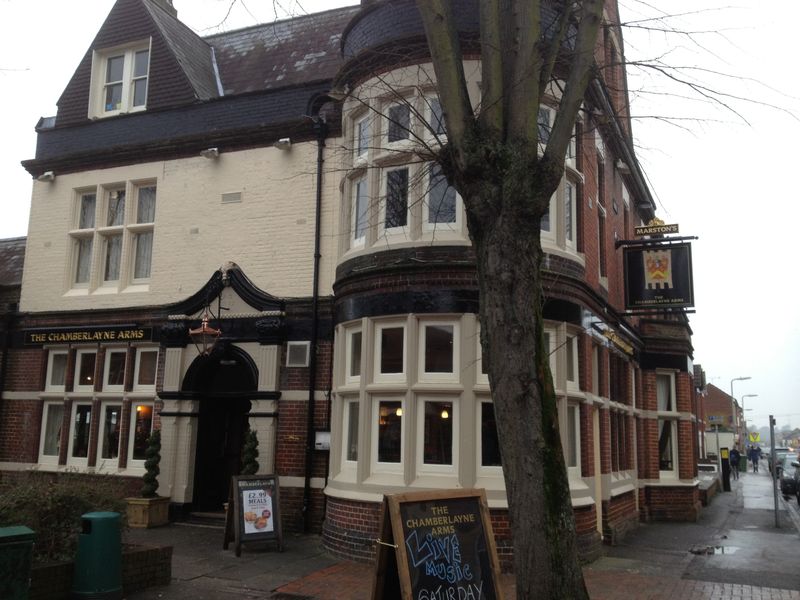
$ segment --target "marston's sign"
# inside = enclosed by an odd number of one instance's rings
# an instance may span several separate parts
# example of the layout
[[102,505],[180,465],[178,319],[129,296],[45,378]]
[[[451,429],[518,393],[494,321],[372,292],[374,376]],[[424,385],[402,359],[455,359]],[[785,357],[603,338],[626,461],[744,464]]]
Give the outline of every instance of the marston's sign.
[[121,325],[123,326],[91,327],[45,330],[26,330],[24,342],[27,345],[56,344],[62,344],[92,342],[114,342],[151,341],[153,333],[152,328],[146,328],[133,325]]
[[678,224],[665,224],[661,219],[653,218],[647,225],[643,226],[635,227],[634,232],[637,237],[647,236],[647,235],[670,234],[675,234],[679,233],[679,228]]
[[630,309],[687,308],[694,306],[691,249],[690,243],[644,248],[632,247],[624,248],[623,260],[625,279],[625,308]]

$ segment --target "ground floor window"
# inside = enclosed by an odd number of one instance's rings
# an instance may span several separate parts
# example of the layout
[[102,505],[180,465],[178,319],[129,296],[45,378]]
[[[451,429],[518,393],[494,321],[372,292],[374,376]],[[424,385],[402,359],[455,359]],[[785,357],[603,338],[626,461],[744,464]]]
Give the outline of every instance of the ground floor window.
[[45,402],[43,410],[43,424],[41,440],[40,457],[40,462],[50,462],[57,463],[60,451],[61,436],[64,414],[64,405],[62,401],[56,402]]
[[88,458],[92,410],[92,404],[75,403],[73,406],[72,421],[72,435],[70,443],[69,455],[71,459],[78,459],[83,462]]
[[401,463],[402,457],[402,401],[379,401],[378,406],[377,437],[377,463]]
[[499,443],[494,406],[492,402],[481,402],[480,407],[480,443],[481,467],[501,467],[502,465],[499,447]]
[[147,442],[152,430],[153,420],[153,404],[148,402],[138,402],[132,404],[130,422],[131,428],[129,460],[135,463],[141,460],[142,466],[146,456]]
[[454,421],[453,406],[452,402],[424,401],[423,450],[423,464],[428,465],[453,465],[453,425]]
[[98,443],[99,449],[99,459],[117,459],[119,455],[119,449],[122,418],[122,404],[105,404],[101,409],[101,417],[99,439]]
[[659,470],[663,472],[675,472],[675,445],[674,441],[676,437],[675,432],[676,426],[675,421],[666,419],[658,419],[658,440],[659,462]]

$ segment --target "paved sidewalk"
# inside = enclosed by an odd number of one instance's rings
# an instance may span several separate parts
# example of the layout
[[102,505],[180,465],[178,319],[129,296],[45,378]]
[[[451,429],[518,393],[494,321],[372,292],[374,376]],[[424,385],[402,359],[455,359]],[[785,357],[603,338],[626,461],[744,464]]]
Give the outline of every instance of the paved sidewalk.
[[[800,600],[800,533],[790,516],[800,521],[796,502],[781,502],[781,529],[774,528],[773,497],[767,472],[742,474],[740,480],[733,482],[733,492],[717,495],[697,523],[656,523],[639,526],[620,546],[604,548],[605,556],[583,569],[591,600]],[[161,529],[128,532],[129,541],[173,545],[173,584],[130,595],[129,600],[165,600],[191,598],[195,600],[267,599],[278,600],[369,600],[372,566],[333,559],[324,552],[319,536],[286,536],[284,553],[278,553],[273,544],[260,548],[245,548],[240,559],[222,548],[222,530],[173,524]],[[513,576],[502,576],[506,600],[514,600]]]

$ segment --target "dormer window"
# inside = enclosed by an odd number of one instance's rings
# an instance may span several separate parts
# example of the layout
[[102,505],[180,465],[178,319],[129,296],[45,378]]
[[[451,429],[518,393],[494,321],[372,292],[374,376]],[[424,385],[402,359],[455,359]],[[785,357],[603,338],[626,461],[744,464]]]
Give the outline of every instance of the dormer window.
[[150,42],[148,40],[135,45],[107,51],[95,51],[93,57],[91,100],[89,112],[89,118],[102,118],[146,109],[148,85]]

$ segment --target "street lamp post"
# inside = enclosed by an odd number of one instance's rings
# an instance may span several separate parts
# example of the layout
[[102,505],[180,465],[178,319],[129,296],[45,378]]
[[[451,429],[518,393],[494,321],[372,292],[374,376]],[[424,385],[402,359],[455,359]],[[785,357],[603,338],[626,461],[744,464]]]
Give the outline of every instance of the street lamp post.
[[734,436],[734,446],[736,433],[738,429],[737,427],[736,408],[736,402],[733,393],[733,386],[734,382],[739,381],[749,380],[753,377],[749,376],[742,376],[731,379],[730,385],[731,395],[732,425]]
[[745,439],[744,443],[746,444],[748,441],[748,434],[746,418],[745,412],[753,409],[745,409],[745,398],[754,397],[758,397],[758,394],[747,394],[742,396],[742,410],[744,425],[744,435]]

